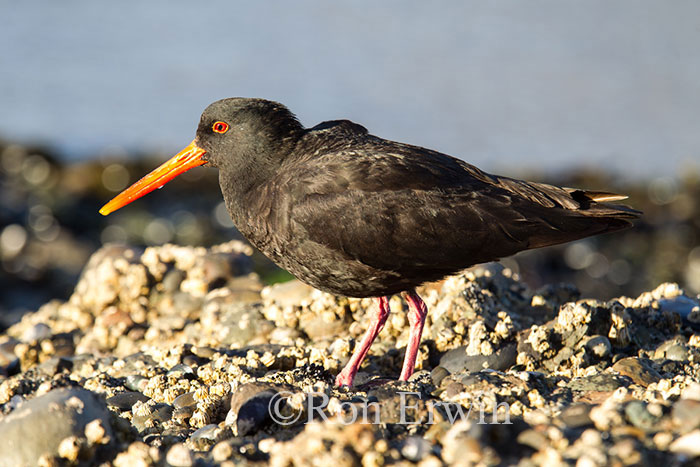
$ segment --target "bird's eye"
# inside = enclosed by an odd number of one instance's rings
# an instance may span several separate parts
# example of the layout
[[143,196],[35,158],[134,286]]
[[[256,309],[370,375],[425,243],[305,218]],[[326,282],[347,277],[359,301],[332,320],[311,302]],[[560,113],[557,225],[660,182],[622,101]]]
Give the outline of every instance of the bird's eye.
[[214,132],[223,134],[224,133],[228,131],[229,127],[230,126],[226,123],[221,121],[218,121],[213,124],[212,129]]

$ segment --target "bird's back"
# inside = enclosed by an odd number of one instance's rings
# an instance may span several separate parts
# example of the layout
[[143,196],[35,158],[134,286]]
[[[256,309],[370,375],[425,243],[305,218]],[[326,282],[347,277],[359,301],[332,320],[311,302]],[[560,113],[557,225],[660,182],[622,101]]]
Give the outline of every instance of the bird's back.
[[614,194],[572,189],[490,175],[465,162],[435,151],[382,139],[368,134],[362,126],[346,121],[323,122],[308,131],[282,165],[277,175],[250,199],[266,200],[266,207],[255,209],[266,216],[266,231],[249,237],[261,250],[299,278],[323,290],[350,296],[374,296],[395,293],[458,271],[475,264],[498,259],[523,250],[557,244],[627,227],[640,213],[624,206],[608,204],[626,197]]

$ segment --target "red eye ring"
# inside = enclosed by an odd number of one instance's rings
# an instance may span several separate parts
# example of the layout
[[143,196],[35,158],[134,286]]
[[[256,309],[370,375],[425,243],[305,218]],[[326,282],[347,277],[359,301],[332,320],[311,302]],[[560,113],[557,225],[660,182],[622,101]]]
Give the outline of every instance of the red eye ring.
[[221,121],[216,121],[212,126],[212,130],[217,133],[221,133],[222,134],[227,132],[230,126],[226,123]]

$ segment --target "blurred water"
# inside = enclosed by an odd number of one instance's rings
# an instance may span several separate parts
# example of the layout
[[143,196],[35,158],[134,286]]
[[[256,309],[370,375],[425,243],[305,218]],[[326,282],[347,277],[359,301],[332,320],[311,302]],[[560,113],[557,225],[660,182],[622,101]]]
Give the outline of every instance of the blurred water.
[[23,141],[42,141],[60,148],[67,159],[84,159],[116,148],[172,151],[190,142],[201,110],[214,99],[238,95],[263,97],[284,102],[309,126],[326,119],[349,118],[365,125],[377,135],[433,148],[461,157],[488,170],[506,172],[588,166],[617,171],[630,177],[677,174],[700,161],[700,2],[639,0],[578,2],[557,0],[413,2],[401,1],[369,2],[280,1],[258,2],[99,2],[55,1],[15,2],[0,0],[0,137]]

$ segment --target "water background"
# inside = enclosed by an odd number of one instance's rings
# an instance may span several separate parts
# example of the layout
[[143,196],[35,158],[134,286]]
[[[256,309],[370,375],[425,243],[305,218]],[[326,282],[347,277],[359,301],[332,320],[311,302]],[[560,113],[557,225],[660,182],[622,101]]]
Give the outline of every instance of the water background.
[[327,119],[348,118],[364,125],[379,136],[429,147],[463,158],[487,170],[509,174],[556,171],[579,167],[601,168],[628,177],[673,176],[699,166],[700,155],[700,2],[690,0],[669,2],[641,0],[575,2],[562,0],[421,2],[415,1],[352,2],[304,1],[231,2],[137,1],[104,2],[52,1],[17,2],[0,0],[0,137],[21,142],[42,142],[58,149],[66,161],[83,160],[107,153],[146,151],[173,152],[191,141],[201,111],[210,101],[229,96],[263,97],[284,102],[308,127]]

